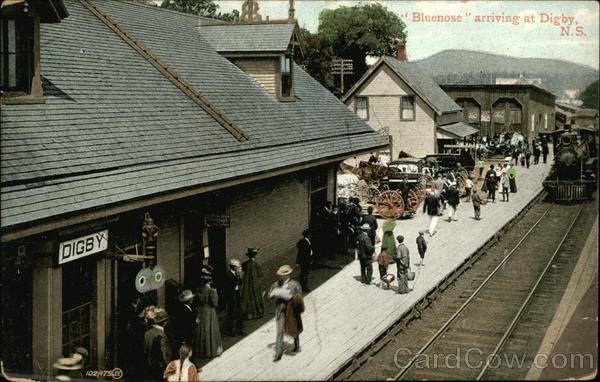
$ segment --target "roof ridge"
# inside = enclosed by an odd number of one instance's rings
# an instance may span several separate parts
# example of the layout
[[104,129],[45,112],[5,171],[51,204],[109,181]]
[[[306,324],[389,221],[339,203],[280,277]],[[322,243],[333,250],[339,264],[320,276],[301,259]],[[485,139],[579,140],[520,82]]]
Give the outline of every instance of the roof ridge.
[[[277,19],[273,20],[268,20],[258,21],[254,20],[248,21],[243,20],[229,21],[218,21],[217,23],[209,24],[203,24],[199,25],[200,27],[221,26],[236,26],[259,25],[280,25],[285,24],[294,25],[298,23],[295,21],[291,22],[290,20],[286,19]],[[215,20],[214,18],[210,20]]]
[[189,13],[174,10],[166,8],[162,8],[162,7],[157,5],[153,6],[148,4],[140,3],[130,0],[112,0],[117,1],[123,3],[134,5],[142,7],[149,8],[166,12],[174,13],[179,15],[186,16],[190,18],[195,18],[193,19],[199,18],[213,21],[218,20],[213,18],[206,16],[197,15]]
[[116,34],[120,37],[148,62],[152,65],[167,79],[171,82],[214,119],[239,141],[248,141],[248,135],[233,123],[228,117],[215,107],[194,88],[150,51],[150,49],[139,42],[127,31],[123,28],[115,21],[88,0],[79,0],[81,4],[112,30]]

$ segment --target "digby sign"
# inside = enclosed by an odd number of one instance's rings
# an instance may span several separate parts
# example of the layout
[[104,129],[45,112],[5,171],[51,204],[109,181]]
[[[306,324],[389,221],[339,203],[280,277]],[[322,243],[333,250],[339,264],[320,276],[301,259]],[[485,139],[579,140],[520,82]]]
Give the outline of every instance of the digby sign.
[[59,248],[58,264],[63,264],[72,261],[106,250],[108,246],[108,229],[88,235],[60,243]]

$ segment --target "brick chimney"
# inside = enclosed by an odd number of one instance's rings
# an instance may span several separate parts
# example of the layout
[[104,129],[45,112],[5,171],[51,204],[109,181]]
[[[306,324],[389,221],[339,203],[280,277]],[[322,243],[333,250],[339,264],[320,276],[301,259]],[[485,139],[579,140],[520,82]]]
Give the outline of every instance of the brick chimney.
[[403,62],[407,61],[406,42],[405,40],[399,40],[396,46],[396,59]]

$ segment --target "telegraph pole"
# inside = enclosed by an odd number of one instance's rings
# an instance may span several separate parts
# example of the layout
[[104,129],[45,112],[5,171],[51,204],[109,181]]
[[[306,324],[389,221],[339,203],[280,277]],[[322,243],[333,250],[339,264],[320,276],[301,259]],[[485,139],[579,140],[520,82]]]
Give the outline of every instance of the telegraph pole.
[[332,74],[340,74],[341,90],[341,94],[343,94],[345,90],[344,81],[344,76],[353,74],[353,59],[345,59],[333,59],[331,68],[332,70]]

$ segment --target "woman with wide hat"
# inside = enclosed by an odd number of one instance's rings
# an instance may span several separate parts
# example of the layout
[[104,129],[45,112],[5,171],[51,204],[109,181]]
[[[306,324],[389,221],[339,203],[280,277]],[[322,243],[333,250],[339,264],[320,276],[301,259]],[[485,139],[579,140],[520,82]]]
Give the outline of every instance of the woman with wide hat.
[[255,259],[259,249],[253,248],[248,248],[246,255],[249,259],[242,263],[243,279],[241,287],[241,303],[242,312],[247,319],[256,319],[261,318],[264,314],[264,302],[263,298],[264,294],[263,275],[262,268]]
[[199,358],[209,358],[219,356],[223,351],[221,336],[218,318],[215,309],[218,305],[218,295],[217,290],[212,287],[212,276],[203,273],[200,278],[201,286],[197,297],[198,307],[195,336],[195,345],[194,354]]

